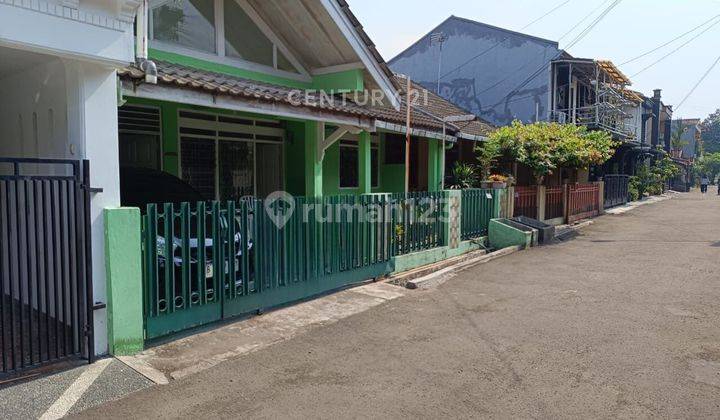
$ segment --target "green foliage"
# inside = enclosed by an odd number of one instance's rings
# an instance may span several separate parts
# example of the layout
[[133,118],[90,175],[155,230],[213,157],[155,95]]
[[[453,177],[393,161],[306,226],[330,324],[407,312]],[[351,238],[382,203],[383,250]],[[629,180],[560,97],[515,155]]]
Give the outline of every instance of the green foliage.
[[639,176],[634,176],[630,178],[629,183],[628,189],[630,201],[636,201],[640,199],[642,195],[641,192],[641,182]]
[[678,120],[673,124],[674,128],[671,134],[671,141],[672,149],[677,151],[682,149],[689,144],[688,142],[683,139],[683,137],[688,128],[685,124],[683,120]]
[[664,193],[666,182],[675,177],[681,172],[680,167],[674,163],[668,155],[664,155],[660,158],[656,159],[654,163],[649,167],[645,165],[639,167],[636,176],[631,178],[630,183],[630,192],[631,196],[636,193],[638,198],[642,198],[646,193],[649,195],[658,195]]
[[453,168],[453,175],[454,181],[450,188],[455,189],[463,189],[474,188],[477,184],[478,181],[477,176],[477,169],[472,165],[464,163],[457,162]]
[[720,152],[715,153],[706,154],[696,161],[693,167],[693,172],[694,176],[699,178],[704,175],[708,176],[711,181],[715,180],[720,172]]
[[543,178],[559,168],[574,168],[583,169],[593,165],[601,165],[613,156],[617,144],[612,139],[609,133],[602,131],[588,131],[585,127],[568,124],[549,123],[541,122],[527,125],[515,120],[511,126],[502,127],[491,134],[489,143],[496,143],[500,152],[506,153],[517,161],[529,167],[532,171],[538,183],[542,182]]
[[481,180],[484,181],[489,180],[493,167],[497,160],[502,154],[501,146],[500,142],[492,138],[490,140],[483,143],[482,146],[475,146],[475,151],[481,173]]
[[720,152],[720,108],[707,117],[702,123],[702,139],[705,152],[710,153],[716,153]]

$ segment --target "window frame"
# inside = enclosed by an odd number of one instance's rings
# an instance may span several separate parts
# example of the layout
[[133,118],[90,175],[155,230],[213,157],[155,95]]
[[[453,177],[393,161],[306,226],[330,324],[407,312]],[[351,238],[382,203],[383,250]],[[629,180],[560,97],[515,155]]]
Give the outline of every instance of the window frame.
[[[177,121],[178,177],[183,180],[182,155],[182,136],[214,142],[215,146],[215,158],[214,162],[215,170],[214,201],[220,201],[220,166],[219,153],[220,141],[229,141],[246,142],[252,145],[253,161],[253,196],[257,196],[257,179],[258,175],[257,156],[257,143],[280,145],[283,173],[285,173],[286,151],[285,143],[287,139],[287,131],[283,128],[275,128],[258,126],[257,122],[278,122],[278,120],[258,118],[247,116],[216,113],[209,111],[197,110],[190,108],[177,108]],[[237,133],[252,134],[252,139],[231,138],[220,135],[224,123],[219,120],[223,117],[235,118],[254,122],[247,132],[236,131]],[[215,136],[197,135],[186,135],[180,132],[182,127],[215,130]],[[214,121],[193,120],[189,118],[181,116],[183,112],[212,117]],[[282,140],[277,141],[258,139],[257,135],[274,135],[278,135]],[[286,189],[286,178],[283,174],[281,189]]]
[[[215,47],[216,51],[214,54],[154,39],[153,16],[153,10],[169,0],[156,0],[150,2],[148,14],[148,39],[150,47],[166,52],[175,53],[194,58],[240,68],[246,70],[253,71],[304,82],[312,82],[312,77],[307,70],[260,16],[246,0],[234,0],[238,5],[248,16],[262,33],[268,38],[273,45],[273,67],[240,58],[227,56],[225,50],[224,0],[214,0]],[[295,68],[298,73],[278,69],[278,52],[282,53]]]
[[[360,165],[359,144],[359,140],[358,136],[348,135],[339,140],[338,144],[339,148],[351,148],[357,150],[358,158],[358,179],[357,186],[353,187],[341,187],[342,183],[340,179],[342,175],[342,165],[340,157],[340,150],[338,150],[338,183],[340,191],[346,190],[347,191],[360,189]],[[374,149],[377,153],[376,178],[376,184],[372,184],[372,172],[371,175],[371,183],[370,188],[375,189],[380,188],[381,182],[381,172],[380,168],[381,164],[381,159],[380,142],[377,135],[373,134],[371,137],[371,151],[370,155],[371,163],[371,172],[372,170],[372,152]]]

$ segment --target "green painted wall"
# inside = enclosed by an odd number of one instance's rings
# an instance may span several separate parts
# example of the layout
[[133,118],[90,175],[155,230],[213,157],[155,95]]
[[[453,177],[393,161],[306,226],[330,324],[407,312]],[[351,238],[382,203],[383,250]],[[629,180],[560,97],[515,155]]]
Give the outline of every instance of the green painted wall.
[[107,293],[108,331],[109,351],[111,355],[117,356],[134,354],[143,350],[144,341],[143,318],[143,298],[141,242],[141,221],[139,208],[106,208],[104,212],[106,266],[107,278]]
[[220,63],[195,58],[150,48],[147,53],[150,59],[169,62],[199,69],[248,79],[290,87],[305,89],[313,89],[312,83],[299,81],[259,72],[251,71]]
[[202,70],[234,76],[283,86],[304,89],[311,89],[342,92],[364,91],[364,76],[362,68],[315,76],[307,82],[256,71],[252,71],[221,63],[210,61],[151,48],[147,51],[149,58],[195,68]]
[[305,157],[304,161],[305,167],[305,195],[308,197],[321,197],[323,194],[323,163],[317,160],[318,132],[318,127],[319,123],[315,122],[305,122],[305,129],[304,143],[305,151]]
[[314,76],[312,86],[315,89],[327,91],[344,92],[364,91],[364,77],[362,69],[355,69],[346,71],[322,75]]

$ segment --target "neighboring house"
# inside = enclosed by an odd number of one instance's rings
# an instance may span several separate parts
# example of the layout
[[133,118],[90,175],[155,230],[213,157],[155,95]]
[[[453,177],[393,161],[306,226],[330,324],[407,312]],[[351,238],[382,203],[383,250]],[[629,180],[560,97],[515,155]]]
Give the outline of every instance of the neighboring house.
[[[437,92],[439,74],[440,96],[498,126],[506,125],[517,119],[527,122],[548,119],[550,102],[550,61],[564,56],[557,42],[539,38],[455,16],[451,16],[388,63],[394,71],[407,75],[430,90]],[[432,40],[443,36],[442,45]]]
[[[95,306],[95,302],[105,302],[105,284],[103,208],[120,205],[118,178],[117,87],[116,69],[123,68],[135,60],[133,24],[140,0],[44,0],[22,1],[2,0],[0,4],[0,161],[0,211],[3,215],[0,244],[0,282],[3,337],[0,362],[0,372],[17,370],[76,355],[103,354],[107,352],[106,313],[102,305]],[[44,163],[23,163],[15,158],[68,159],[64,162]],[[91,161],[90,185],[83,181],[82,158]]]
[[[66,1],[0,2],[0,238],[0,282],[3,331],[10,331],[3,343],[0,374],[75,356],[91,357],[108,352],[108,291],[113,259],[104,260],[112,241],[107,237],[103,211],[121,206],[128,189],[120,180],[121,168],[131,167],[182,179],[203,199],[215,202],[265,196],[280,190],[314,199],[329,196],[405,191],[405,142],[407,130],[406,80],[390,71],[344,0],[314,0],[291,2],[278,0]],[[468,113],[424,89],[415,89],[419,102],[411,107],[410,190],[435,191],[442,189],[445,151],[457,142],[481,141],[492,128],[482,121],[452,122]],[[165,187],[149,177],[136,192],[159,197]],[[380,93],[378,104],[361,100],[364,91]],[[17,223],[24,227],[17,231],[7,227]],[[85,171],[83,160],[89,162],[91,172]]]
[[680,150],[674,152],[676,157],[688,160],[693,160],[697,158],[698,146],[701,141],[702,131],[701,124],[702,120],[697,118],[691,119],[676,119],[672,121],[672,133],[675,133],[679,125],[684,128],[681,139],[684,144]]

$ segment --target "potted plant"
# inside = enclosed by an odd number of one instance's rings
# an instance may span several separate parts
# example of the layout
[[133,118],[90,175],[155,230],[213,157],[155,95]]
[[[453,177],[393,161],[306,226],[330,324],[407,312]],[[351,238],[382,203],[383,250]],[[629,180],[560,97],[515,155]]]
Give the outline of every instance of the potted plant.
[[506,176],[498,174],[491,175],[485,180],[481,182],[481,188],[486,189],[503,189],[507,187],[509,178]]
[[[493,138],[492,138],[475,148],[476,155],[481,173],[480,188],[496,188],[492,185],[500,182],[504,183],[507,179],[500,179],[501,175],[490,175],[496,161],[501,154],[501,146],[500,142]],[[495,179],[491,178],[495,176]]]

